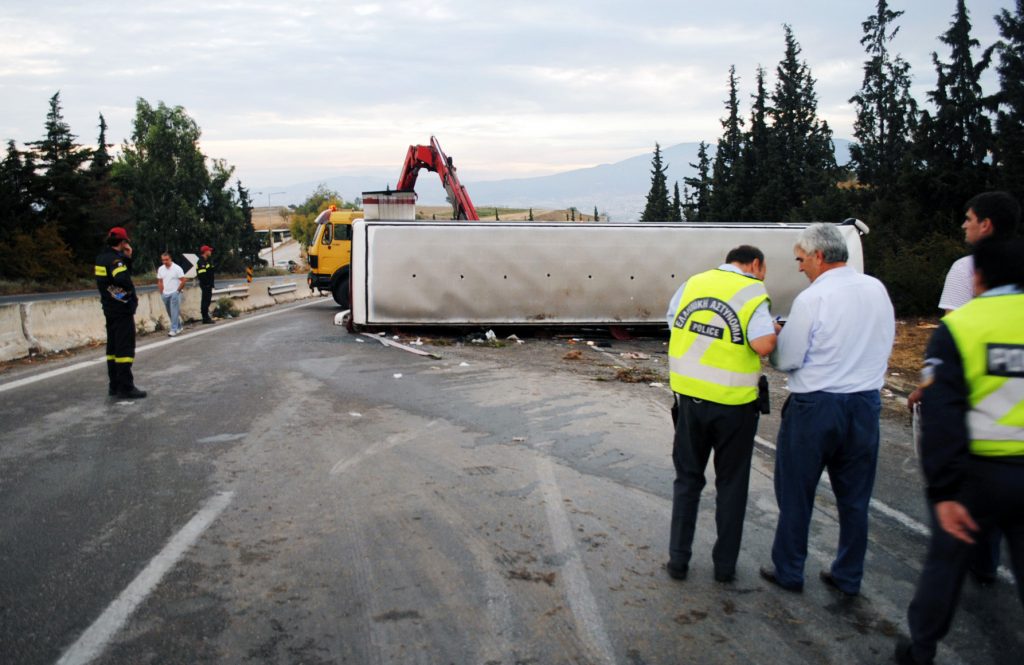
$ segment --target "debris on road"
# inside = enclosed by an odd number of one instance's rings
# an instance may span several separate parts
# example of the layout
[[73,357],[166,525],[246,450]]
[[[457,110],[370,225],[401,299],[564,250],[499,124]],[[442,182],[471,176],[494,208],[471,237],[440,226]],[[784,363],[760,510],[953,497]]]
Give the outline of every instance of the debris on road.
[[628,383],[657,383],[662,377],[657,373],[651,370],[644,368],[621,368],[616,371],[616,380]]
[[583,353],[579,350],[573,350],[568,352],[563,356],[563,360],[581,360]]
[[[369,333],[360,333],[364,336],[379,341],[382,345],[397,348],[418,355],[429,357],[435,359],[442,359],[441,355],[411,347],[389,339],[383,336],[375,336]],[[394,339],[398,339],[397,335]]]

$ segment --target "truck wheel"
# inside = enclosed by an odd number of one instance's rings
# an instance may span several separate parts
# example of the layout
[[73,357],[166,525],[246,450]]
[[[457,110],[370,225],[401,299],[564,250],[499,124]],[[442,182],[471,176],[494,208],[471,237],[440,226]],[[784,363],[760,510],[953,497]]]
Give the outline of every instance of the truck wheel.
[[349,278],[347,274],[337,280],[332,291],[333,298],[340,307],[347,308],[350,306],[349,299]]

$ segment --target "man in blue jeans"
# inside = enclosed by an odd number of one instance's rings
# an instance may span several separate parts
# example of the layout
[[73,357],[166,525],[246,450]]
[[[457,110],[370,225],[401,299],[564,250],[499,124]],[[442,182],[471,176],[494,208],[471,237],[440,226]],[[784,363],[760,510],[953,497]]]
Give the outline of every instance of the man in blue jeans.
[[840,530],[837,554],[829,570],[820,571],[822,582],[850,597],[859,594],[868,539],[868,507],[874,483],[879,443],[880,391],[894,340],[895,322],[892,304],[882,283],[847,266],[848,248],[837,226],[814,223],[799,234],[794,251],[798,269],[806,275],[812,284],[795,298],[786,326],[780,330],[772,364],[788,374],[790,395],[783,408],[776,453],[775,488],[779,517],[772,550],[773,567],[760,569],[762,578],[788,591],[802,592],[809,530],[816,489],[823,470],[827,469],[838,507]]
[[170,253],[164,252],[161,256],[162,265],[158,268],[157,275],[158,287],[168,315],[170,324],[169,336],[173,337],[179,335],[182,329],[180,314],[180,307],[181,293],[186,283],[186,279],[182,268],[173,262]]

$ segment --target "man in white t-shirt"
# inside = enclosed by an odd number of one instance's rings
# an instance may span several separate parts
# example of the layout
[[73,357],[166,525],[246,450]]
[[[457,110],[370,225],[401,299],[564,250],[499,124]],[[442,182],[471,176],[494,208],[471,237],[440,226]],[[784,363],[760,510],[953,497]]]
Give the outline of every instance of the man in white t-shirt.
[[[980,193],[967,202],[963,225],[966,243],[972,248],[985,238],[1009,239],[1016,235],[1021,215],[1020,205],[1010,193],[999,191]],[[974,265],[972,256],[968,255],[954,262],[947,274],[938,307],[947,314],[967,304],[974,296]],[[980,585],[987,586],[994,583],[1000,558],[1001,536],[1000,531],[994,531],[980,535],[970,567],[971,574]],[[921,400],[922,389],[916,389],[908,399],[908,406],[913,410],[915,404]]]
[[173,337],[178,335],[182,329],[180,318],[180,304],[181,294],[187,280],[181,267],[173,262],[171,256],[168,252],[164,252],[161,256],[162,265],[158,268],[157,275],[158,287],[170,320],[170,327],[169,336]]

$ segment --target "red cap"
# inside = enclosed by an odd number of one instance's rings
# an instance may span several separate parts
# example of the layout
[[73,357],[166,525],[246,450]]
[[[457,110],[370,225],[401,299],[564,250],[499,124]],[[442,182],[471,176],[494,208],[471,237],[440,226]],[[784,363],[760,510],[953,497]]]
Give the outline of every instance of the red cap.
[[204,253],[208,251],[213,253],[213,248],[207,245],[203,245],[200,249],[200,253]]
[[122,227],[112,227],[108,233],[108,237],[118,240],[129,240],[128,234],[126,230]]

